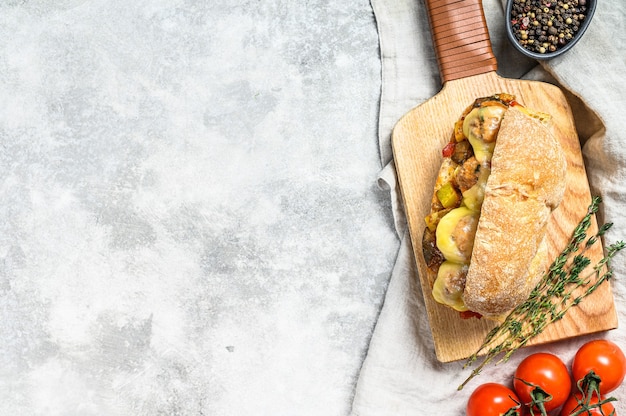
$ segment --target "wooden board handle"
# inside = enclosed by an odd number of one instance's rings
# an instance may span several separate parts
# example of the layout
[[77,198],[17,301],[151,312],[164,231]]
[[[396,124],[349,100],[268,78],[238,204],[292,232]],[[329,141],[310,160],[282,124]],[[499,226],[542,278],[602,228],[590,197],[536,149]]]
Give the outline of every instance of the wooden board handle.
[[493,54],[487,26],[482,6],[482,0],[425,0],[428,10],[430,25],[439,66],[442,83],[453,80],[494,71],[497,69],[497,62]]

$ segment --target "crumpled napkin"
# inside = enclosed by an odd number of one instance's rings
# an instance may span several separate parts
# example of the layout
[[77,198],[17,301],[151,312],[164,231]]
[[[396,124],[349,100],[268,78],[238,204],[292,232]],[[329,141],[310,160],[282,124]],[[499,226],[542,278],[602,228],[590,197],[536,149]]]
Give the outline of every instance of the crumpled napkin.
[[[416,270],[396,181],[390,138],[392,127],[404,113],[436,94],[442,87],[432,44],[424,0],[370,0],[378,25],[382,66],[382,85],[379,122],[380,155],[383,167],[379,179],[380,186],[388,190],[391,199],[396,229],[402,241],[383,305],[356,387],[351,414],[355,416],[412,415],[462,415],[471,390],[485,382],[510,383],[515,366],[527,355],[540,350],[556,353],[568,364],[578,347],[588,340],[601,337],[611,339],[626,348],[626,331],[623,327],[607,332],[520,350],[509,362],[496,366],[490,365],[461,391],[456,388],[469,374],[469,370],[463,368],[463,362],[441,363],[435,358],[432,338]],[[504,21],[504,0],[483,0],[493,51],[498,61],[498,73],[504,77],[531,79],[554,83],[564,90],[574,113],[593,195],[601,195],[603,200],[598,217],[599,222],[613,222],[614,226],[605,237],[605,245],[626,239],[626,187],[626,132],[622,120],[626,111],[626,54],[626,2],[599,2],[591,25],[579,43],[564,56],[540,63],[524,57],[512,48],[505,36]],[[620,253],[614,262],[615,277],[612,283],[620,323],[626,316],[626,253]],[[626,412],[626,387],[622,386],[611,394],[620,400],[614,404],[618,414]]]

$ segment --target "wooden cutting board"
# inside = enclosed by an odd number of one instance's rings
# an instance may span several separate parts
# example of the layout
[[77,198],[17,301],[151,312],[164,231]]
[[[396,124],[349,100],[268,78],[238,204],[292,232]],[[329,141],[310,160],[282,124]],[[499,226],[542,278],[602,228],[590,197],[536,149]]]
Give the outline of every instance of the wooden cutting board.
[[[421,244],[425,217],[429,211],[436,176],[442,160],[441,151],[451,136],[454,124],[465,108],[477,98],[498,93],[509,93],[515,95],[518,102],[534,110],[551,114],[555,131],[565,151],[568,163],[566,192],[562,203],[552,214],[548,227],[550,258],[554,259],[567,244],[573,230],[584,216],[592,200],[580,146],[569,104],[559,88],[547,83],[503,78],[496,74],[497,64],[492,52],[481,0],[426,0],[443,86],[438,94],[410,111],[399,120],[392,133],[393,154],[427,312],[432,332],[437,357],[442,363],[466,358],[475,352],[488,332],[495,324],[485,319],[461,319],[458,313],[434,301],[431,294],[432,282],[428,279]],[[604,284],[591,296],[585,299],[578,307],[570,309],[564,319],[551,325],[528,345],[535,345],[616,328],[617,317],[610,285]],[[604,256],[601,244],[596,244],[588,255],[594,264]],[[519,149],[520,153],[532,151],[532,142],[527,149]],[[597,231],[595,219],[589,233]]]

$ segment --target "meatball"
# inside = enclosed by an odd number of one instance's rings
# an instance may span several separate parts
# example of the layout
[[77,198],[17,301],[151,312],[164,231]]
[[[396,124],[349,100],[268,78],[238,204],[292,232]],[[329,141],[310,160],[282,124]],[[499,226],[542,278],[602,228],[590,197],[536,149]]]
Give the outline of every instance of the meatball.
[[457,170],[455,178],[456,183],[462,193],[474,186],[477,182],[480,174],[481,166],[480,164],[474,156],[472,156],[463,163]]
[[460,253],[469,261],[473,248],[476,229],[478,224],[478,220],[477,216],[467,215],[460,218],[454,230],[452,237]]

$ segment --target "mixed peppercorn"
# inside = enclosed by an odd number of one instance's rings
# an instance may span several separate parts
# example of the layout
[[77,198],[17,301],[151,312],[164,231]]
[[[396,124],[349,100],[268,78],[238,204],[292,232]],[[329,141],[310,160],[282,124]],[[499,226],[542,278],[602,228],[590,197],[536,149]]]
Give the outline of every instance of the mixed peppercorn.
[[574,39],[587,16],[587,0],[514,0],[511,8],[510,21],[513,33],[520,45],[532,52],[543,54],[557,51]]

